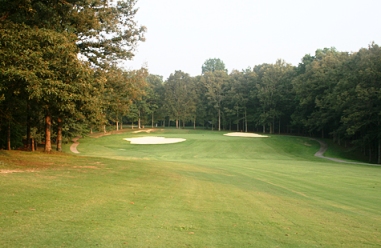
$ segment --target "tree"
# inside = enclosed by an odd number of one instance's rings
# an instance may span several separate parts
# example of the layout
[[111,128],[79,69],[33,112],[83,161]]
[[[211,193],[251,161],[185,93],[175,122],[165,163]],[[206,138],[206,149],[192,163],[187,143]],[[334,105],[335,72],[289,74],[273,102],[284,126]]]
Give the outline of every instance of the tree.
[[263,132],[265,132],[265,126],[268,125],[270,126],[270,133],[275,133],[275,121],[278,120],[278,132],[280,132],[280,120],[282,115],[284,115],[284,105],[290,100],[289,89],[291,85],[291,79],[289,75],[293,71],[293,67],[289,64],[282,60],[277,60],[275,64],[271,65],[268,64],[261,67],[259,75],[259,82],[256,86],[258,91],[257,96],[261,105],[260,123],[263,127]]
[[248,131],[248,113],[250,110],[249,104],[253,105],[255,101],[252,97],[252,93],[255,88],[255,84],[257,76],[250,68],[242,71],[234,70],[229,75],[229,81],[228,86],[226,90],[226,99],[225,104],[224,111],[229,120],[230,126],[232,123],[236,125],[236,129],[237,131],[241,130]]
[[120,60],[131,59],[134,55],[135,49],[138,43],[145,40],[144,35],[146,28],[138,25],[134,19],[137,12],[135,5],[138,0],[127,0],[114,2],[107,0],[78,0],[56,1],[34,0],[35,1],[15,0],[0,0],[0,22],[22,23],[32,27],[44,28],[60,32],[65,32],[77,35],[76,43],[81,52],[93,65],[98,66],[105,67]]
[[345,131],[346,137],[351,139],[354,146],[368,152],[367,153],[370,162],[375,161],[380,164],[381,160],[381,92],[380,88],[381,76],[381,48],[372,42],[368,49],[364,48],[351,56],[351,60],[346,64],[344,69],[345,75],[336,88],[336,94],[337,104],[342,111],[341,118],[342,125],[339,131]]
[[188,74],[181,71],[175,71],[175,73],[170,75],[168,79],[164,84],[165,94],[165,103],[170,119],[174,119],[176,122],[176,128],[180,127],[179,121],[183,120],[183,123],[190,114],[193,107],[196,103],[191,92],[192,88],[192,79]]
[[163,85],[163,80],[162,76],[150,74],[147,78],[147,82],[146,95],[146,103],[147,101],[149,111],[148,111],[151,115],[151,126],[153,129],[154,125],[155,119],[155,114],[162,104],[162,95],[164,90]]
[[114,2],[105,0],[92,0],[91,5],[87,2],[78,6],[73,6],[75,11],[83,12],[82,8],[87,9],[94,16],[96,24],[89,28],[77,29],[78,40],[77,44],[82,54],[94,65],[102,67],[117,63],[123,60],[134,58],[134,53],[138,43],[146,41],[144,35],[146,31],[146,27],[138,25],[134,19],[138,9],[134,8],[137,0],[127,0]]
[[218,130],[220,131],[221,129],[221,119],[222,113],[221,111],[223,110],[222,103],[225,97],[225,88],[228,82],[228,76],[226,72],[224,71],[219,70],[214,72],[209,71],[204,73],[202,80],[203,85],[206,89],[206,98],[207,96],[208,103],[215,111],[217,115]]
[[[5,24],[1,30],[1,48],[2,68],[0,78],[3,83],[9,90],[11,85],[14,92],[20,92],[20,97],[25,102],[29,99],[29,104],[35,104],[39,106],[39,109],[45,113],[46,126],[45,133],[45,149],[48,153],[51,149],[51,144],[50,137],[52,116],[59,118],[66,116],[76,116],[76,118],[82,118],[82,109],[86,109],[87,103],[97,96],[91,84],[93,79],[92,75],[93,71],[77,59],[77,48],[72,41],[72,36],[66,33],[60,34],[54,31],[43,29],[33,29],[24,25],[10,24]],[[17,88],[13,87],[17,84]]]
[[106,110],[107,115],[107,119],[115,123],[116,125],[116,129],[119,130],[119,124],[122,119],[129,111],[132,104],[140,100],[145,93],[146,84],[147,70],[143,68],[139,70],[129,71],[124,71],[120,69],[115,67],[111,67],[106,73],[107,81],[105,84],[104,102],[104,106]]
[[206,60],[202,66],[202,74],[206,73],[207,72],[224,71],[227,73],[227,68],[226,70],[225,65],[223,61],[217,58],[213,58],[215,59],[210,59]]
[[299,101],[303,113],[298,115],[304,126],[310,133],[316,132],[320,132],[323,139],[325,133],[330,133],[336,128],[339,123],[334,120],[338,120],[337,111],[333,110],[331,101],[335,99],[334,89],[342,76],[341,68],[343,63],[348,59],[348,53],[337,52],[335,48],[318,49],[315,53],[312,61],[310,57],[306,57],[306,65],[300,65],[298,71],[304,71],[304,73],[300,73],[293,81],[293,85]]

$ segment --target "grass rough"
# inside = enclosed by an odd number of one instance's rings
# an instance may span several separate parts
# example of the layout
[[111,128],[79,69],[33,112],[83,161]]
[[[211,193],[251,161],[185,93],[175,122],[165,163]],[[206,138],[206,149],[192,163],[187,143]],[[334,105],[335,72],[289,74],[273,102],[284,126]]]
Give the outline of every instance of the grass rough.
[[[337,163],[320,159],[313,156],[320,144],[307,138],[273,135],[268,138],[244,138],[223,136],[221,132],[182,130],[169,129],[148,134],[128,132],[96,138],[88,137],[80,140],[79,155],[33,153],[0,151],[0,234],[0,247],[380,247],[381,213],[381,171],[381,167]],[[171,138],[186,138],[186,142],[176,144],[154,145],[130,145],[124,138],[150,135]]]

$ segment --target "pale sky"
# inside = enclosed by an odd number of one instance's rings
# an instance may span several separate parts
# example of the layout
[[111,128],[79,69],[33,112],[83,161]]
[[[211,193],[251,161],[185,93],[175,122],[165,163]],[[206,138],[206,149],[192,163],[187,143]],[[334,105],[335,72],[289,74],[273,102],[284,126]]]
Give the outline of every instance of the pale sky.
[[305,54],[314,55],[315,50],[327,47],[334,47],[339,51],[355,52],[363,47],[367,47],[372,41],[381,46],[381,0],[138,0],[137,6],[139,10],[136,19],[139,25],[147,26],[146,42],[140,43],[137,49],[135,58],[131,61],[126,62],[125,69],[137,69],[143,66],[147,66],[150,73],[161,75],[166,80],[170,74],[178,70],[188,73],[192,76],[200,75],[202,65],[208,58],[219,58],[224,62],[230,74],[233,68],[240,70],[264,63],[275,63],[277,59],[283,59],[290,64],[297,65]]

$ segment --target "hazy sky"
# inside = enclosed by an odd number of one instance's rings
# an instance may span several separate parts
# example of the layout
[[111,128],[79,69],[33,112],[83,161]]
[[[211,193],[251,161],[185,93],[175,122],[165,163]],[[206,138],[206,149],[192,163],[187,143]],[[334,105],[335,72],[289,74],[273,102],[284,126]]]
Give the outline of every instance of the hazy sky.
[[134,59],[126,63],[126,69],[137,69],[144,65],[148,67],[150,73],[160,75],[167,79],[169,75],[177,70],[181,70],[193,76],[200,75],[202,65],[208,58],[220,58],[225,64],[230,73],[232,69],[240,70],[264,63],[274,63],[279,58],[296,66],[305,54],[314,54],[315,50],[327,47],[334,47],[338,50],[352,52],[367,46],[373,41],[381,46],[381,0],[138,0],[137,6],[139,10],[136,19],[139,24],[147,27],[146,42],[140,43]]

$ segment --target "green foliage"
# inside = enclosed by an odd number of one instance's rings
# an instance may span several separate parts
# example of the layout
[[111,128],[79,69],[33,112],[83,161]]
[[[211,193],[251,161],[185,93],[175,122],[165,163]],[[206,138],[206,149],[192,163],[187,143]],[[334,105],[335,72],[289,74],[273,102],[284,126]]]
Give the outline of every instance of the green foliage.
[[206,73],[207,72],[224,71],[227,73],[227,68],[226,70],[224,62],[221,59],[215,58],[214,59],[210,59],[206,60],[202,66],[202,74]]
[[104,67],[114,63],[121,59],[131,59],[134,55],[134,51],[138,43],[145,40],[144,35],[147,29],[143,26],[138,26],[134,19],[137,12],[135,8],[136,0],[127,0],[114,2],[107,0],[79,0],[57,1],[49,1],[39,0],[33,1],[15,0],[1,0],[0,5],[0,22],[4,22],[21,23],[33,27],[43,28],[59,32],[67,32],[76,35],[77,42],[76,43],[82,55],[86,56],[89,61],[94,65]]
[[[205,104],[211,107],[210,112],[213,119],[212,124],[218,123],[217,124],[219,132],[221,129],[221,124],[222,112],[223,108],[222,104],[225,99],[225,92],[227,88],[229,78],[227,72],[220,70],[215,71],[208,71],[204,73],[201,79],[202,84],[205,89],[205,94],[207,102]],[[213,120],[217,120],[216,122]]]
[[[116,112],[126,113],[132,101],[139,98],[142,94],[141,78],[146,76],[135,76],[141,72],[131,72],[127,75],[115,69],[110,69],[119,59],[131,59],[134,55],[134,51],[137,43],[144,40],[145,27],[138,25],[134,19],[137,11],[135,7],[136,0],[120,1],[116,2],[105,0],[29,1],[19,0],[14,1],[0,0],[0,23],[1,27],[0,50],[0,105],[2,114],[0,125],[5,127],[7,123],[19,123],[26,126],[28,140],[31,135],[30,128],[37,128],[40,133],[45,132],[46,138],[45,144],[50,144],[49,134],[52,130],[48,127],[45,131],[39,120],[42,116],[53,117],[53,126],[64,120],[63,127],[59,127],[56,136],[60,137],[62,131],[67,135],[75,135],[82,134],[88,130],[87,125],[94,127],[106,123],[106,113],[114,112],[113,120],[118,118]],[[126,82],[122,88],[114,87],[118,92],[108,103],[104,101],[110,93],[110,84],[118,84],[113,81]],[[78,60],[78,53],[86,57],[90,63],[83,63]],[[14,106],[23,107],[15,116]],[[109,104],[111,111],[105,111],[105,104]],[[91,70],[90,65],[98,68]]]
[[123,116],[126,116],[131,110],[131,106],[142,100],[142,97],[146,94],[145,90],[147,86],[146,80],[147,74],[147,70],[143,68],[139,70],[129,71],[125,71],[115,67],[112,67],[104,73],[106,78],[104,93],[102,98],[104,113],[105,111],[107,120],[117,123],[122,120]]
[[[8,106],[13,105],[23,106],[20,116],[30,114],[38,115],[38,111],[55,117],[72,118],[79,120],[84,118],[84,113],[91,111],[93,105],[99,95],[97,90],[92,82],[96,81],[93,76],[93,71],[86,65],[80,62],[77,58],[77,49],[73,41],[73,36],[67,33],[59,33],[55,31],[47,29],[34,29],[25,25],[6,23],[1,23],[0,57],[0,62],[2,66],[0,73],[0,77],[3,87],[2,91],[4,94],[3,111],[10,121],[15,115],[15,111]],[[27,125],[36,125],[37,123],[27,123]],[[30,113],[32,109],[36,112]],[[38,108],[32,107],[30,106],[38,106]],[[17,121],[13,118],[12,122]]]
[[[256,85],[257,89],[257,97],[261,106],[261,112],[259,120],[259,124],[264,125],[270,125],[270,133],[274,133],[275,125],[275,120],[280,121],[281,117],[286,114],[290,103],[292,99],[291,88],[291,82],[294,69],[291,65],[282,60],[278,60],[274,65],[265,65],[260,68],[258,82]],[[280,128],[278,129],[279,133],[280,133]]]
[[168,79],[164,84],[165,106],[168,112],[169,118],[176,121],[176,127],[179,128],[179,121],[182,120],[183,122],[189,120],[195,114],[196,102],[196,97],[194,89],[193,79],[188,74],[181,71],[176,71],[175,73],[170,75]]

